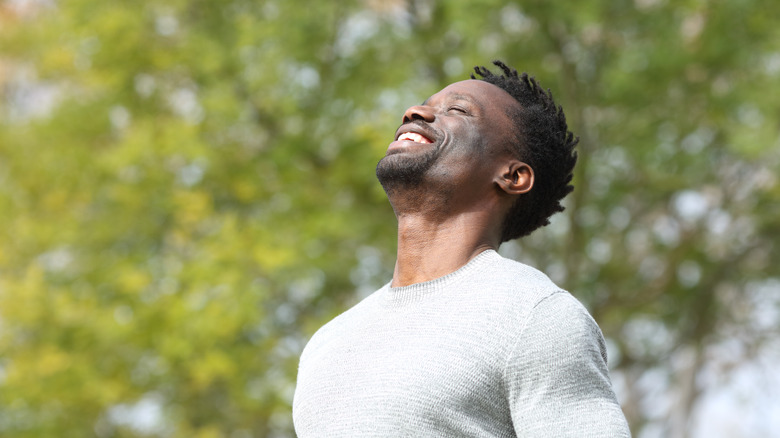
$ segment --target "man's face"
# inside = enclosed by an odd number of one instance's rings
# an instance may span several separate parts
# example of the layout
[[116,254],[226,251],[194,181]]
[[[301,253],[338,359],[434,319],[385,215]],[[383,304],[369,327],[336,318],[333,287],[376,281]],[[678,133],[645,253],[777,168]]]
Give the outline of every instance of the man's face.
[[394,141],[389,145],[386,155],[377,165],[377,176],[387,193],[404,188],[417,188],[425,183],[444,184],[453,188],[484,183],[488,184],[498,159],[505,156],[509,145],[517,140],[512,128],[513,123],[507,114],[509,110],[519,108],[519,103],[505,91],[494,85],[480,80],[467,80],[452,84],[432,96],[421,105],[412,107],[405,112],[401,126],[397,130]]

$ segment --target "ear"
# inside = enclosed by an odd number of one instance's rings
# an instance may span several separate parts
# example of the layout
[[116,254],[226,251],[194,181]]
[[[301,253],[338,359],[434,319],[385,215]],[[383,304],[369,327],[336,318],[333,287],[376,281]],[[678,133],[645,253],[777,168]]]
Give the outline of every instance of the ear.
[[505,193],[512,195],[519,195],[529,192],[533,186],[534,180],[534,174],[533,170],[528,164],[515,160],[511,160],[503,166],[500,173],[496,177],[494,181]]

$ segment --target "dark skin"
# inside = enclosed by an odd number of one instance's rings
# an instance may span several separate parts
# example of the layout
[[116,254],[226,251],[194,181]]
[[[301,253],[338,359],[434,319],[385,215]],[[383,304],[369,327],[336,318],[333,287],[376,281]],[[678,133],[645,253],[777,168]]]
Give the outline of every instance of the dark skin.
[[508,108],[519,107],[519,103],[499,87],[480,80],[468,80],[452,84],[430,97],[424,104],[407,109],[395,138],[388,148],[385,165],[401,167],[429,159],[432,163],[426,169],[419,184],[400,184],[385,187],[398,220],[398,241],[397,258],[391,287],[399,287],[432,280],[453,272],[487,249],[499,249],[503,218],[517,197],[531,190],[534,180],[533,169],[510,154],[508,145],[515,140],[512,122],[507,114]]

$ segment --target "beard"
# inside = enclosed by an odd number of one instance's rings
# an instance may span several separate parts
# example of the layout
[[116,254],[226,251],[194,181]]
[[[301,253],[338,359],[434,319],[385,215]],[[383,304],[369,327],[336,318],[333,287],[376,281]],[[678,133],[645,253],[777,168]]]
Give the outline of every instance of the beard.
[[376,175],[385,192],[389,195],[400,190],[419,188],[423,183],[425,174],[433,165],[438,157],[438,149],[432,149],[423,153],[422,156],[415,154],[411,156],[401,153],[385,156],[378,163],[376,169]]

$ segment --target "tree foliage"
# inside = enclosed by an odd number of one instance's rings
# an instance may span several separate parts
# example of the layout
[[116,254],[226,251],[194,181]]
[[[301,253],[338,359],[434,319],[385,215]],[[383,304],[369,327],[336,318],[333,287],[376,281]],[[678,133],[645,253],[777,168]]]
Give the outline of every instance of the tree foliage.
[[[706,369],[728,370],[768,346],[777,317],[756,317],[757,308],[778,308],[780,209],[778,109],[769,92],[780,76],[780,34],[775,25],[778,7],[767,1],[667,2],[657,0],[552,2],[456,1],[165,1],[70,0],[58,2],[10,2],[0,3],[0,367],[0,435],[19,437],[62,436],[158,436],[206,437],[291,436],[290,405],[298,356],[307,339],[320,325],[390,278],[394,255],[394,217],[373,174],[404,109],[495,58],[532,73],[555,92],[581,142],[574,192],[551,226],[501,251],[542,269],[589,306],[610,341],[614,378],[633,430],[684,436],[698,399],[710,386],[696,376]],[[646,409],[659,393],[642,382],[658,374],[668,410]],[[716,351],[736,343],[741,353],[726,360]]]

